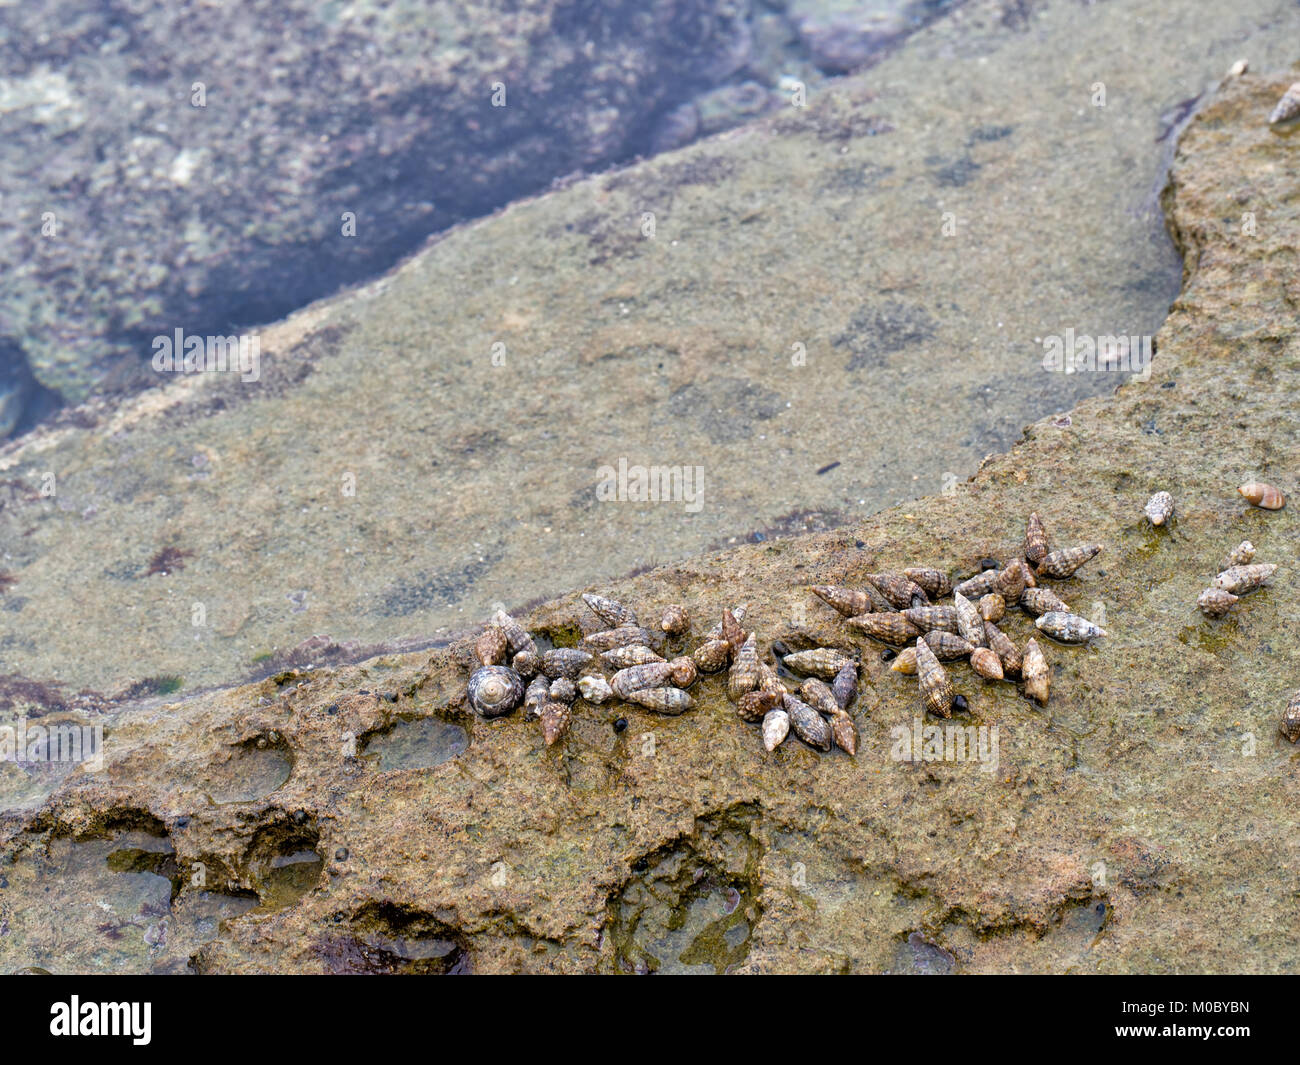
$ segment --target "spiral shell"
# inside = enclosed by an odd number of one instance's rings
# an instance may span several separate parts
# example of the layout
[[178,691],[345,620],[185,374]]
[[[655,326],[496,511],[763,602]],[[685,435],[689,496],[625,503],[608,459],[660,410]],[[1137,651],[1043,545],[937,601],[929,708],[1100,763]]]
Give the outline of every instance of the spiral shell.
[[1087,619],[1069,612],[1050,611],[1037,618],[1036,625],[1040,631],[1063,643],[1076,644],[1085,643],[1093,638],[1108,636],[1107,632]]
[[993,623],[985,623],[985,632],[989,648],[997,654],[1002,664],[1004,674],[1008,676],[1020,675],[1024,659],[1012,640]]
[[1166,491],[1161,491],[1152,495],[1144,507],[1144,513],[1153,526],[1158,527],[1164,525],[1173,512],[1174,508],[1174,501],[1172,495]]
[[637,665],[625,668],[615,673],[611,681],[612,690],[621,699],[628,700],[633,692],[644,689],[657,688],[667,685],[672,676],[673,668],[669,662],[660,662]]
[[858,739],[857,729],[851,716],[844,711],[836,708],[827,718],[834,744],[851,756],[855,756]]
[[1004,672],[1000,658],[991,648],[981,647],[973,650],[970,656],[970,663],[973,671],[985,679],[994,680],[1004,680]]
[[730,656],[730,645],[723,639],[714,639],[703,643],[692,652],[691,656],[700,672],[709,674],[718,672],[727,666]]
[[524,694],[524,686],[518,674],[505,666],[481,666],[469,678],[467,689],[470,704],[477,714],[485,718],[494,718],[508,714],[519,704]]
[[577,683],[578,691],[586,701],[595,705],[600,705],[613,696],[613,689],[603,676],[588,675],[580,678]]
[[982,646],[985,642],[984,620],[973,603],[962,594],[954,592],[953,603],[957,616],[958,624],[957,628],[958,634],[973,646]]
[[514,655],[510,666],[523,678],[530,678],[539,674],[541,666],[540,655],[534,650],[524,650]]
[[817,711],[795,696],[787,693],[783,701],[783,708],[789,716],[790,725],[798,738],[809,745],[824,751],[830,751],[833,741],[833,736],[829,725]]
[[1036,641],[1032,637],[1026,645],[1021,670],[1025,694],[1036,701],[1041,706],[1046,706],[1049,698],[1050,672],[1046,659]]
[[753,690],[758,686],[760,678],[759,661],[756,646],[756,636],[752,632],[735,653],[728,678],[728,695],[734,702],[744,694]]
[[605,652],[601,656],[602,661],[609,667],[616,670],[652,663],[663,662],[663,658],[649,648],[642,645],[632,644],[615,648]]
[[849,619],[847,623],[850,627],[860,631],[872,638],[889,644],[901,646],[920,635],[920,630],[907,619],[901,612],[869,614]]
[[800,673],[813,675],[826,679],[834,679],[843,666],[853,661],[849,656],[834,648],[820,647],[786,655],[782,661],[789,668]]
[[1292,120],[1300,116],[1300,82],[1296,82],[1289,87],[1280,99],[1270,114],[1269,119],[1269,124],[1278,124]]
[[760,661],[760,690],[783,696],[786,690],[776,670],[766,662]]
[[814,586],[809,589],[823,601],[846,618],[868,613],[893,610],[892,606],[873,587],[863,590],[836,585]]
[[993,586],[998,576],[998,571],[991,569],[981,572],[961,582],[954,587],[954,595],[959,594],[972,599],[977,599],[993,590]]
[[563,677],[575,680],[582,670],[593,661],[593,655],[589,652],[575,648],[554,648],[544,651],[541,657],[541,671],[552,679]]
[[1211,582],[1211,587],[1229,592],[1236,595],[1240,595],[1260,587],[1267,583],[1277,569],[1276,564],[1253,564],[1242,566],[1232,567],[1219,573]]
[[722,639],[727,642],[730,651],[733,656],[738,653],[745,640],[746,635],[738,621],[731,610],[724,608],[722,617],[721,628]]
[[1033,566],[1037,567],[1049,552],[1050,548],[1048,537],[1045,527],[1038,514],[1034,511],[1029,517],[1023,547],[1023,555]]
[[1247,483],[1238,488],[1239,493],[1250,503],[1261,508],[1271,510],[1278,510],[1284,508],[1286,500],[1282,492],[1272,485],[1261,483]]
[[671,669],[670,681],[673,686],[681,688],[690,687],[698,677],[698,669],[693,659],[688,656],[680,656],[669,661]]
[[[991,592],[981,597],[975,605],[982,619],[986,621],[998,622],[1005,616],[1006,608],[1006,602],[1001,595],[995,592]],[[1022,592],[1021,598],[1022,602],[1026,592]]]
[[916,647],[908,647],[898,654],[890,667],[892,671],[908,676],[913,676],[917,674]]
[[810,677],[803,681],[799,689],[799,696],[809,705],[822,714],[828,716],[840,710],[832,690],[823,680]]
[[508,648],[508,642],[504,631],[496,625],[489,625],[476,641],[475,646],[475,653],[481,665],[500,665],[505,662]]
[[940,630],[956,634],[958,633],[958,613],[956,607],[950,604],[910,608],[901,612],[905,618],[922,632]]
[[843,665],[833,680],[831,687],[833,695],[840,709],[847,710],[852,704],[856,698],[858,690],[857,671],[857,663],[850,662]]
[[653,646],[655,639],[653,634],[648,630],[638,626],[626,625],[597,631],[584,636],[581,642],[582,647],[593,652],[602,653],[619,647],[633,645]]
[[1300,692],[1297,692],[1291,699],[1283,714],[1281,729],[1291,743],[1295,743],[1300,740]]
[[931,567],[915,567],[903,569],[903,576],[917,584],[932,598],[941,598],[950,594],[952,587],[951,579],[947,573]]
[[935,630],[925,634],[922,638],[938,660],[947,661],[955,660],[969,656],[976,646],[960,636],[941,630]]
[[536,720],[540,715],[541,708],[549,701],[549,685],[546,678],[539,675],[528,685],[524,699],[524,714],[525,720]]
[[1220,569],[1228,569],[1238,566],[1248,565],[1253,561],[1256,551],[1254,545],[1249,541],[1242,541],[1228,556]]
[[1208,588],[1200,593],[1197,602],[1198,608],[1206,615],[1210,617],[1221,617],[1227,614],[1233,604],[1237,602],[1239,597],[1222,589]]
[[1070,612],[1069,606],[1049,589],[1043,588],[1027,588],[1022,592],[1019,605],[1028,613],[1034,616],[1038,616],[1053,611]]
[[762,722],[762,737],[765,750],[769,752],[773,751],[784,742],[790,730],[791,720],[787,712],[782,708],[776,708],[767,713]]
[[537,649],[535,643],[531,635],[524,629],[522,625],[503,610],[499,610],[493,615],[492,624],[501,629],[505,633],[510,651],[514,654],[527,651],[537,654]]
[[[722,625],[720,622],[712,627],[705,633],[704,637],[705,641],[712,640],[722,639]],[[738,624],[744,621],[748,608],[748,603],[744,603],[732,608],[732,614]]]
[[566,677],[560,677],[553,681],[549,687],[548,692],[549,700],[555,702],[571,703],[577,698],[577,688],[573,681]]
[[616,600],[595,594],[585,593],[581,596],[587,605],[598,618],[611,628],[623,626],[638,626],[636,613]]
[[783,701],[783,694],[762,690],[745,693],[737,703],[737,712],[742,720],[753,723],[761,720],[765,717],[774,709],[781,706]]
[[928,712],[950,719],[955,695],[949,676],[925,640],[918,640],[915,648],[919,687]]
[[627,701],[661,714],[670,715],[678,715],[691,708],[694,704],[690,695],[681,689],[673,687],[660,687],[636,690],[630,693]]
[[572,718],[572,708],[565,703],[549,702],[540,709],[540,722],[545,744],[549,747],[555,744],[568,732]]
[[925,603],[929,603],[929,597],[920,585],[906,577],[890,573],[866,574],[865,579],[873,586],[898,610],[906,609],[914,605],[914,597],[919,595]]
[[689,632],[691,625],[689,615],[685,607],[679,604],[673,604],[665,608],[661,618],[660,629],[670,637],[680,637]]
[[1070,577],[1077,569],[1100,553],[1103,547],[1099,543],[1068,548],[1049,553],[1038,566],[1038,575],[1059,579]]
[[994,581],[991,591],[1002,596],[1006,604],[1015,605],[1018,601],[1027,584],[1028,571],[1024,563],[1019,559],[1015,559],[999,572]]

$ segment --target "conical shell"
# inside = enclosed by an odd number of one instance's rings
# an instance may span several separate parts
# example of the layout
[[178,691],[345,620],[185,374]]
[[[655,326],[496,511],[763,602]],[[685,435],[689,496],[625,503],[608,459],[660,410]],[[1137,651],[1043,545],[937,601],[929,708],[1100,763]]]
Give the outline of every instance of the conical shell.
[[843,665],[831,684],[832,692],[840,709],[847,711],[856,698],[858,690],[857,663],[850,662]]
[[[991,592],[981,597],[975,605],[982,619],[996,623],[1005,616],[1006,608],[1006,601],[1001,595],[995,592]],[[1022,591],[1022,602],[1025,593]]]
[[583,648],[590,651],[600,653],[624,646],[636,645],[651,646],[655,643],[655,636],[648,630],[638,626],[626,625],[597,631],[584,636],[581,642]]
[[981,572],[957,584],[953,589],[954,595],[960,594],[970,599],[977,599],[992,591],[994,583],[998,576],[998,570],[990,569]]
[[891,671],[908,676],[913,676],[917,674],[916,647],[908,647],[898,654],[891,666]]
[[1172,495],[1166,491],[1161,491],[1152,495],[1145,506],[1144,513],[1153,526],[1163,526],[1174,511],[1174,501]]
[[499,626],[489,625],[478,638],[475,644],[475,653],[481,665],[500,665],[505,663],[509,645],[505,633]]
[[1300,740],[1300,692],[1297,692],[1291,699],[1283,714],[1282,725],[1282,730],[1292,744]]
[[692,652],[691,656],[700,672],[709,674],[718,672],[727,666],[730,656],[730,645],[723,639],[714,639],[703,643]]
[[1240,595],[1262,586],[1267,583],[1277,569],[1276,564],[1253,564],[1249,565],[1233,567],[1218,574],[1211,582],[1211,587],[1224,590],[1236,595]]
[[906,609],[902,612],[903,616],[922,632],[941,630],[955,634],[959,633],[958,624],[958,614],[954,605],[947,604]]
[[684,690],[673,687],[659,687],[634,691],[629,694],[627,701],[659,713],[669,715],[678,715],[691,708],[694,704],[692,699]]
[[[744,603],[732,608],[732,613],[737,623],[742,623],[746,615],[748,607],[748,603]],[[722,626],[720,622],[707,631],[704,635],[705,640],[713,640],[722,638]]]
[[698,669],[693,659],[688,656],[680,656],[668,662],[671,668],[671,684],[676,687],[683,688],[688,688],[694,683],[698,676]]
[[919,640],[916,645],[916,657],[919,686],[927,711],[946,718],[950,718],[955,694],[950,678],[925,640]]
[[926,603],[930,600],[920,585],[910,579],[897,574],[887,573],[866,574],[865,579],[872,585],[898,610],[907,609],[913,605],[913,598],[919,593]]
[[1221,568],[1226,570],[1234,567],[1247,565],[1251,563],[1255,556],[1255,546],[1249,541],[1243,541],[1228,555]]
[[790,730],[791,722],[789,715],[783,708],[772,709],[763,719],[762,728],[762,736],[765,749],[769,752],[774,751],[786,738]]
[[1069,612],[1050,611],[1037,618],[1036,625],[1040,631],[1063,643],[1076,644],[1084,643],[1094,638],[1108,636],[1107,632],[1087,619]]
[[828,585],[824,586],[812,586],[810,590],[824,602],[845,617],[850,617],[875,611],[872,599],[865,591],[838,585]]
[[828,718],[828,722],[834,743],[851,756],[855,756],[858,739],[858,733],[852,718],[849,714],[837,708]]
[[1026,586],[1027,569],[1021,559],[1015,559],[999,571],[993,585],[992,591],[1002,597],[1006,604],[1013,605],[1017,603]]
[[539,674],[541,667],[540,655],[534,650],[523,650],[514,655],[510,665],[522,678],[530,678]]
[[742,695],[755,689],[759,685],[760,673],[755,634],[751,633],[736,652],[728,677],[728,695],[734,701],[738,700]]
[[549,701],[549,685],[547,679],[543,676],[538,676],[528,685],[524,700],[524,714],[525,720],[536,720],[540,715],[541,708]]
[[665,608],[661,618],[660,629],[670,637],[681,637],[690,631],[690,620],[689,615],[685,607],[679,604],[673,604]]
[[1047,532],[1037,512],[1029,514],[1023,548],[1024,557],[1036,567],[1049,552],[1050,548]]
[[726,641],[733,656],[738,653],[745,640],[745,635],[738,621],[730,609],[724,609],[722,619],[722,639]]
[[1068,548],[1049,553],[1042,561],[1037,568],[1039,575],[1057,579],[1063,579],[1069,577],[1080,567],[1101,552],[1102,547],[1099,543]]
[[616,600],[595,594],[585,593],[581,596],[590,609],[607,625],[612,628],[626,625],[637,626],[638,622],[635,612]]
[[924,634],[923,639],[933,653],[935,657],[941,661],[948,661],[960,659],[969,656],[976,646],[962,637],[942,630],[935,630]]
[[1057,611],[1070,612],[1070,607],[1049,589],[1041,588],[1027,588],[1022,592],[1019,605],[1028,613],[1036,617],[1051,611]]
[[1040,706],[1046,706],[1049,698],[1050,678],[1050,671],[1046,660],[1036,641],[1031,638],[1026,645],[1021,670],[1025,694],[1037,701]]
[[824,681],[818,678],[806,678],[799,687],[799,694],[802,699],[820,713],[827,716],[839,711],[839,707],[832,690]]
[[572,708],[565,703],[549,702],[542,707],[540,714],[540,722],[546,746],[552,746],[568,732],[572,717]]
[[535,654],[538,650],[532,637],[519,622],[503,611],[499,610],[493,615],[492,624],[501,629],[506,635],[510,650],[514,655],[526,650]]
[[[833,648],[820,647],[786,655],[782,661],[787,667],[799,673],[812,675],[827,679],[833,679],[844,665],[853,661],[849,656]],[[867,615],[873,617],[882,615]]]
[[544,651],[541,657],[541,671],[551,678],[566,677],[570,679],[576,679],[580,672],[593,661],[593,656],[590,652],[574,648],[554,648]]
[[521,678],[510,668],[495,666],[481,666],[472,674],[467,685],[468,699],[473,710],[485,719],[507,715],[523,700],[524,688]]
[[959,635],[974,646],[982,646],[986,640],[984,627],[985,622],[975,605],[961,593],[954,592],[953,603],[957,615],[958,625],[957,630]]
[[870,614],[848,619],[848,625],[870,637],[889,644],[901,646],[920,635],[920,630],[900,612]]
[[944,597],[951,593],[952,587],[951,579],[947,573],[931,567],[914,567],[903,570],[903,576],[911,580],[921,587],[930,597],[935,599]]
[[1023,658],[1021,654],[1009,637],[992,623],[985,623],[985,632],[989,648],[997,653],[1002,664],[1004,674],[1008,676],[1015,676],[1021,674]]
[[577,683],[578,691],[586,701],[595,705],[600,705],[613,696],[613,691],[611,686],[603,677],[592,675],[580,677]]
[[548,691],[549,701],[571,703],[577,698],[577,688],[573,681],[566,677],[560,677],[551,682]]
[[1228,613],[1232,605],[1238,601],[1238,596],[1223,590],[1214,588],[1208,588],[1200,593],[1197,602],[1198,608],[1209,617],[1221,617]]
[[741,719],[748,722],[756,722],[764,719],[773,710],[783,705],[783,695],[768,691],[759,690],[743,694],[737,704],[737,712]]
[[973,670],[979,675],[990,680],[1004,680],[1004,672],[1000,658],[992,649],[985,647],[973,649],[970,658],[970,663]]
[[1269,117],[1269,124],[1278,124],[1292,120],[1300,116],[1300,81],[1291,85],[1277,103]]
[[622,669],[615,673],[611,680],[611,688],[620,699],[628,700],[634,691],[662,687],[669,683],[673,670],[672,664],[661,662],[637,665]]
[[760,686],[761,690],[777,694],[779,696],[783,696],[786,690],[776,670],[766,662],[760,661]]
[[1282,492],[1272,485],[1261,483],[1249,483],[1239,487],[1238,491],[1248,502],[1263,509],[1276,510],[1282,509],[1285,505],[1286,500]]
[[601,656],[602,661],[611,668],[616,670],[663,661],[662,657],[657,654],[649,648],[637,643],[618,647],[605,652]]
[[798,737],[807,744],[823,751],[830,751],[833,740],[830,726],[816,710],[795,696],[788,694],[783,699],[783,707],[790,719],[790,726]]

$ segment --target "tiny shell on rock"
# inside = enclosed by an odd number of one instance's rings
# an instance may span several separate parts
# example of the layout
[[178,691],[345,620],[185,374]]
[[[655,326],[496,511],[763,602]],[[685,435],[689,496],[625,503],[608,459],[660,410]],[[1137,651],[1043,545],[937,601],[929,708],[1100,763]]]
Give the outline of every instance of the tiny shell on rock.
[[891,671],[907,676],[913,676],[917,674],[916,647],[908,647],[898,653],[891,666]]
[[653,634],[645,628],[629,625],[596,631],[583,637],[581,644],[584,649],[600,653],[624,646],[635,645],[652,646]]
[[764,747],[769,752],[774,751],[786,738],[790,730],[791,722],[788,713],[782,708],[772,709],[763,719],[762,734]]
[[865,591],[838,585],[825,586],[813,586],[810,590],[824,602],[845,617],[850,617],[873,612],[878,609],[876,601],[883,603],[885,609],[893,609],[873,588],[874,598]]
[[916,567],[903,570],[903,575],[921,587],[931,598],[941,598],[947,596],[952,590],[951,580],[947,573],[931,567]]
[[673,670],[672,664],[665,662],[657,662],[638,665],[625,668],[615,673],[611,681],[612,691],[622,699],[628,700],[634,691],[661,687],[669,683]]
[[1049,553],[1038,566],[1038,575],[1058,579],[1068,578],[1079,568],[1101,552],[1102,547],[1099,543],[1068,548]]
[[1279,100],[1269,117],[1269,124],[1278,124],[1292,120],[1300,116],[1300,81],[1291,85]]
[[1267,583],[1277,569],[1276,564],[1253,564],[1233,567],[1219,573],[1211,582],[1211,587],[1223,590],[1236,595],[1240,595],[1260,587]]
[[616,670],[663,661],[662,657],[649,648],[642,645],[632,644],[615,648],[603,653],[600,658],[608,666]]
[[541,709],[549,699],[549,685],[546,678],[538,675],[529,685],[526,691],[524,701],[525,720],[534,720],[539,717]]
[[970,655],[976,647],[963,637],[941,630],[935,630],[925,634],[923,639],[938,660],[943,661],[956,660]]
[[834,648],[820,647],[786,655],[783,660],[785,665],[796,672],[812,675],[826,679],[833,680],[843,666],[852,662],[851,657]]
[[511,669],[501,666],[482,666],[471,675],[467,688],[470,705],[481,717],[492,718],[508,714],[517,706],[524,696],[524,688],[521,678]]
[[958,624],[958,613],[956,607],[949,604],[912,608],[902,611],[903,616],[922,632],[941,630],[955,634],[959,633]]
[[540,722],[546,746],[552,746],[562,738],[568,731],[572,717],[572,708],[567,704],[555,702],[549,702],[542,707],[540,714]]
[[989,648],[997,653],[1002,664],[1005,675],[1012,676],[1021,674],[1023,658],[1012,640],[993,623],[985,623],[985,630]]
[[728,695],[734,702],[744,694],[753,690],[758,686],[760,678],[759,662],[756,646],[756,636],[752,632],[736,652],[728,677]]
[[1293,744],[1300,740],[1300,692],[1297,692],[1290,701],[1284,712],[1282,722],[1282,731]]
[[823,751],[830,751],[833,740],[830,726],[816,710],[795,696],[788,694],[783,699],[783,708],[789,716],[791,728],[802,741]]
[[673,686],[681,688],[688,688],[694,683],[698,676],[698,669],[693,659],[688,656],[680,656],[670,661],[671,673],[671,682]]
[[611,686],[602,676],[587,675],[580,678],[577,683],[578,691],[587,702],[598,705],[603,703],[613,696],[613,692]]
[[1053,611],[1060,611],[1069,612],[1070,607],[1048,588],[1027,588],[1022,592],[1019,606],[1029,614],[1037,616]]
[[1006,604],[1013,605],[1017,603],[1027,584],[1028,573],[1024,563],[1019,559],[1015,559],[999,572],[991,590],[995,593],[1001,595]]
[[510,666],[522,677],[527,678],[535,676],[540,672],[541,664],[540,657],[536,651],[524,650],[514,655]]
[[691,656],[700,672],[708,674],[719,672],[728,665],[730,654],[730,645],[723,639],[714,639],[703,643],[692,652]]
[[1004,671],[999,656],[990,648],[982,647],[974,649],[970,656],[970,663],[973,670],[979,675],[990,680],[1004,680]]
[[548,691],[549,701],[571,703],[577,698],[577,688],[573,681],[566,677],[561,677],[554,680],[549,687]]
[[475,645],[475,651],[481,665],[500,665],[504,663],[509,645],[505,633],[499,626],[491,625],[478,638]]
[[960,594],[968,598],[976,599],[992,591],[998,576],[998,571],[991,569],[982,572],[956,585],[953,590],[955,595]]
[[955,695],[949,676],[925,640],[919,640],[916,645],[917,672],[920,690],[927,710],[939,716],[950,718]]
[[1040,616],[1036,621],[1036,625],[1039,630],[1059,641],[1072,644],[1084,643],[1091,639],[1108,635],[1106,631],[1085,618],[1068,612],[1052,611]]
[[1164,525],[1173,512],[1174,508],[1174,499],[1168,491],[1160,491],[1151,496],[1144,509],[1144,513],[1153,526],[1158,527]]
[[672,604],[664,610],[660,623],[660,629],[666,634],[673,637],[680,637],[690,631],[690,620],[689,615],[685,607],[679,604]]
[[730,609],[724,609],[722,618],[721,629],[722,639],[726,641],[732,654],[735,655],[740,649],[746,638],[738,620]]
[[1036,641],[1031,638],[1026,645],[1021,670],[1026,695],[1038,702],[1039,706],[1046,706],[1049,697],[1050,681],[1050,671],[1046,660]]
[[843,665],[832,682],[832,692],[840,709],[847,710],[855,700],[858,692],[857,663],[850,662]]
[[607,625],[611,627],[618,627],[626,625],[635,626],[639,624],[635,612],[616,600],[595,594],[585,593],[581,596],[590,609]]
[[855,756],[858,739],[858,733],[852,718],[849,714],[837,708],[827,717],[834,743],[851,756]]
[[907,619],[901,612],[862,615],[848,620],[848,625],[870,637],[894,645],[903,645],[920,635],[920,630]]
[[1265,483],[1249,483],[1239,487],[1238,491],[1249,503],[1261,508],[1271,510],[1278,510],[1284,508],[1286,500],[1282,492],[1273,486]]
[[1197,602],[1198,608],[1209,617],[1221,617],[1227,614],[1233,604],[1238,601],[1238,596],[1221,589],[1208,588],[1200,593]]
[[801,698],[820,713],[824,715],[830,715],[840,710],[832,690],[824,681],[818,678],[806,678],[800,686],[799,693]]
[[669,715],[678,715],[691,708],[694,704],[692,698],[683,690],[673,687],[662,687],[638,690],[630,693],[627,701],[659,713]]
[[526,651],[536,654],[538,650],[532,637],[519,622],[503,611],[498,610],[492,619],[492,623],[503,631],[506,635],[510,651],[515,654]]
[[954,605],[958,620],[958,633],[973,646],[982,646],[986,639],[984,629],[985,622],[975,605],[962,594],[955,592],[953,597]]
[[1049,543],[1046,530],[1037,512],[1029,515],[1023,549],[1024,557],[1036,567],[1049,552]]
[[762,690],[745,693],[740,699],[737,705],[737,711],[742,720],[749,722],[756,722],[762,720],[773,710],[781,706],[783,701],[783,694]]
[[545,651],[541,657],[542,672],[552,679],[563,677],[575,680],[583,668],[593,661],[593,655],[589,652],[574,648],[553,648]]
[[[982,596],[976,605],[982,619],[996,623],[1005,616],[1006,608],[1006,600],[995,592]],[[1035,591],[1038,589],[1027,589],[1026,591]],[[1025,595],[1022,591],[1021,601]]]
[[1249,541],[1243,541],[1229,554],[1221,568],[1226,570],[1238,566],[1248,565],[1253,561],[1256,552],[1253,544]]

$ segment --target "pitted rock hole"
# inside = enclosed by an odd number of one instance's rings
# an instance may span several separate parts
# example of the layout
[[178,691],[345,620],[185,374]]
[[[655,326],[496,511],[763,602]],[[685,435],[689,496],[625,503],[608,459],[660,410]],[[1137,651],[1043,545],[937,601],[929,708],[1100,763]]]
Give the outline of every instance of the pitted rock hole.
[[202,787],[212,802],[220,804],[255,801],[270,794],[287,782],[292,772],[293,760],[291,748],[279,737],[258,737],[227,750],[226,761],[208,767]]
[[429,768],[439,765],[463,753],[469,747],[469,735],[464,727],[435,717],[402,718],[386,728],[368,734],[363,741],[361,756],[370,761],[381,771]]
[[300,823],[291,817],[271,824],[259,830],[250,847],[246,866],[248,879],[257,895],[261,908],[265,910],[283,909],[294,904],[320,883],[324,860],[318,849],[319,832],[310,818]]
[[[451,928],[430,915],[385,903],[366,907],[348,922],[349,928],[323,935],[315,946],[330,972],[342,974],[380,974],[447,975],[467,973],[469,969],[469,955],[462,938]],[[340,924],[346,919],[340,914],[336,919]]]

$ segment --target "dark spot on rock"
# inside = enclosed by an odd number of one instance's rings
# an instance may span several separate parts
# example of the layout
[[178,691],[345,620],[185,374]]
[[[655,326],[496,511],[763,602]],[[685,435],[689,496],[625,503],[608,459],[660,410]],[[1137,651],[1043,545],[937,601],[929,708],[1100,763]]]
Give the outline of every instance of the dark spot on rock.
[[955,695],[953,707],[956,712],[965,713],[969,711],[969,706],[967,698],[963,695]]
[[859,309],[847,324],[844,330],[833,342],[834,346],[847,348],[852,353],[846,368],[850,371],[885,366],[888,356],[901,349],[923,343],[933,338],[935,334],[934,320],[924,308],[905,304],[898,301],[889,301],[879,306],[865,306]]
[[179,572],[185,569],[184,559],[193,557],[193,552],[180,549],[174,546],[168,546],[161,549],[153,555],[149,562],[145,575],[168,575],[173,572]]
[[931,172],[936,184],[942,187],[962,187],[969,183],[981,166],[968,156],[956,159],[948,161],[933,168]]
[[998,564],[994,559],[987,557],[980,560],[980,566],[982,571],[986,571],[996,569]]
[[340,847],[336,849],[335,858],[338,861],[346,861],[349,856],[349,850],[345,847]]
[[634,863],[632,868],[636,872],[641,873],[646,871],[649,867],[649,863],[645,858],[641,858]]
[[766,538],[762,532],[756,532],[752,534],[751,538],[753,542],[758,543],[764,542]]
[[614,729],[617,733],[621,733],[626,730],[628,726],[628,722],[626,718],[620,717],[614,721]]
[[998,141],[1007,137],[1013,132],[1014,127],[1006,125],[984,125],[973,130],[967,143]]
[[861,549],[866,546],[864,541],[859,540],[855,542],[855,548]]
[[885,662],[891,661],[897,656],[897,652],[892,649],[886,649],[881,652],[881,660]]

